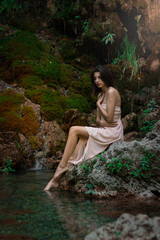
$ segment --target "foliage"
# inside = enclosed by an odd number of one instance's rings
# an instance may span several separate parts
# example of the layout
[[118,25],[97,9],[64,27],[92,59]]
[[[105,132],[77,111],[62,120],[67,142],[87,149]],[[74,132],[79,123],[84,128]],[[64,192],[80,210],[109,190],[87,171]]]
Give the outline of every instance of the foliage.
[[[131,72],[130,81],[132,80],[132,77],[136,75],[139,69],[139,67],[138,63],[139,59],[136,56],[136,42],[134,41],[129,41],[127,34],[123,39],[123,41],[120,47],[120,51],[118,51],[118,57],[113,60],[113,64],[116,64],[122,60],[123,62],[124,60],[123,67],[123,73],[122,78],[125,72],[126,68],[131,68]],[[122,53],[119,52],[121,51]]]
[[[155,171],[159,171],[160,169],[160,159],[156,160],[157,159],[156,155],[147,149],[140,149],[141,153],[142,151],[142,155],[141,159],[136,162],[129,158],[124,156],[121,154],[114,158],[109,162],[107,162],[106,158],[101,156],[101,154],[97,156],[101,158],[101,160],[106,162],[106,167],[109,174],[118,174],[127,176],[128,175],[132,176],[135,178],[146,178],[154,175],[155,173]],[[135,168],[134,166],[135,164]]]
[[86,176],[90,173],[92,172],[93,168],[94,164],[95,166],[96,161],[94,160],[90,162],[83,162],[85,163],[81,164],[81,167],[84,171],[84,175],[86,175]]
[[10,13],[10,12],[14,13],[18,11],[21,11],[23,7],[27,7],[26,6],[27,1],[21,2],[17,0],[2,0],[2,2],[0,4],[0,12],[1,14],[4,10],[6,13]]
[[[152,131],[152,130],[154,126],[154,124],[158,121],[154,120],[150,121],[146,120],[143,124],[143,125],[140,130],[142,133],[142,135],[144,135],[149,132]],[[143,115],[144,117],[149,113],[155,109],[159,107],[158,106],[154,100],[150,101],[149,102],[147,105],[148,108],[143,111]]]
[[84,22],[83,20],[83,27],[84,33],[85,35],[88,31],[89,29],[89,21],[85,20]]
[[106,46],[109,42],[112,44],[114,43],[114,37],[116,37],[116,34],[112,33],[110,33],[106,32],[106,35],[103,37],[102,42],[104,42]]
[[123,169],[122,168],[124,169],[125,167],[128,171],[130,168],[130,164],[131,166],[132,161],[128,158],[123,159],[121,156],[123,155],[121,154],[116,158],[112,159],[112,162],[108,163],[107,164],[107,169],[108,171],[113,173],[113,172],[117,173],[121,172],[119,171]]
[[[148,149],[143,150],[142,148],[143,155],[141,159],[140,160],[140,166],[139,168],[135,168],[131,173],[130,171],[130,175],[134,175],[132,176],[136,178],[142,178],[140,177],[146,178],[154,175],[154,172],[155,170],[159,172],[160,169],[159,164],[155,166],[153,165],[153,161],[154,161],[156,156],[151,151],[150,153]],[[160,159],[157,160],[160,161]]]
[[12,164],[12,159],[8,157],[8,158],[4,160],[4,165],[1,169],[0,167],[0,172],[6,174],[10,174],[8,173],[13,172],[16,171],[12,168],[13,162]]
[[153,109],[158,108],[158,106],[154,100],[153,100],[149,101],[149,103],[147,105],[148,108],[145,110],[144,111],[144,116],[145,116],[153,110]]
[[93,190],[94,186],[93,182],[92,184],[90,184],[86,183],[86,187],[89,189],[84,193],[87,194],[95,194],[95,191]]
[[53,16],[53,19],[63,20],[72,19],[72,18],[75,14],[77,7],[77,2],[74,2],[69,0],[63,1],[64,0],[59,0],[59,5],[58,3],[57,9]]
[[[22,20],[22,24],[24,23],[23,21],[25,17],[29,20],[30,16],[35,16],[44,14],[44,10],[46,10],[46,1],[42,1],[34,0],[34,2],[30,0],[1,0],[0,5],[0,12],[2,16],[2,20],[7,19],[5,20],[9,21],[15,18],[17,19],[17,21],[18,27]],[[19,24],[18,22],[19,19]]]
[[149,132],[152,131],[153,128],[155,123],[158,121],[154,120],[151,120],[153,121],[146,121],[143,123],[143,127],[140,129],[143,135],[144,135]]

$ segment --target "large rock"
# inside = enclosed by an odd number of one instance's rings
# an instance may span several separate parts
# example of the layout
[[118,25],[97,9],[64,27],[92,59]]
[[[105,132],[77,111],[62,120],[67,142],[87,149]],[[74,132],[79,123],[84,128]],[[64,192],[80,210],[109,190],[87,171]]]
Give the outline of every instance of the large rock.
[[3,167],[5,166],[5,160],[10,159],[12,159],[12,164],[20,167],[24,162],[24,158],[20,150],[18,149],[19,145],[19,138],[15,132],[9,131],[11,132],[0,132],[0,166]]
[[[23,169],[36,167],[36,169],[41,168],[53,168],[56,163],[57,165],[57,159],[60,160],[64,148],[64,144],[66,139],[65,133],[60,126],[56,121],[44,121],[41,115],[41,106],[32,102],[24,96],[24,101],[19,107],[20,109],[19,114],[21,118],[23,114],[22,114],[21,110],[26,107],[30,110],[30,114],[26,113],[25,117],[25,123],[22,127],[17,130],[17,134],[13,131],[0,133],[0,150],[1,154],[0,159],[0,166],[4,166],[4,159],[11,158],[16,168],[23,168]],[[0,81],[0,94],[1,94],[9,89],[13,89],[13,92],[17,92],[24,95],[24,89],[20,88],[15,84],[11,86],[3,81]],[[32,116],[30,119],[27,115]]]
[[107,224],[108,225],[99,228],[89,234],[85,237],[85,240],[100,240],[104,239],[109,240],[154,240],[152,239],[159,240],[160,238],[160,217],[157,217],[151,218],[144,214],[139,214],[135,216],[125,213],[118,218],[115,222]]
[[126,196],[147,197],[151,197],[155,195],[153,194],[160,195],[160,158],[159,160],[160,152],[160,121],[158,121],[153,128],[152,132],[148,133],[145,138],[141,141],[123,142],[119,141],[112,144],[106,152],[86,161],[80,163],[75,166],[71,165],[66,173],[62,178],[60,182],[60,186],[62,189],[66,189],[83,193],[87,195],[91,195],[94,197],[106,198],[111,197]]

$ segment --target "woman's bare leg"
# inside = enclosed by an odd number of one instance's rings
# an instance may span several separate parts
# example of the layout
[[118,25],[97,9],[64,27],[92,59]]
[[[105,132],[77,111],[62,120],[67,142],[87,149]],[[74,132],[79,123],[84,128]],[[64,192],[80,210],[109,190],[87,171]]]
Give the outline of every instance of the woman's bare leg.
[[66,144],[64,152],[61,160],[57,168],[53,178],[50,181],[47,185],[44,190],[47,191],[51,189],[49,188],[53,188],[58,187],[58,182],[62,175],[68,168],[67,164],[69,159],[74,151],[77,144],[78,138],[87,138],[88,140],[89,135],[85,127],[78,126],[74,126],[70,128],[68,139]]

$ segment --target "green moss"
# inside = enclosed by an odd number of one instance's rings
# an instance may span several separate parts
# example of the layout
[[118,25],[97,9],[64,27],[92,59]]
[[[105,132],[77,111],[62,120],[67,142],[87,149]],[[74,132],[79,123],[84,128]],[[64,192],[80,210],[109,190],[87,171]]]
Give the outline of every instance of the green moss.
[[55,60],[50,54],[44,53],[41,58],[39,63],[32,63],[33,65],[33,72],[38,75],[42,77],[45,81],[47,83],[51,82],[57,84],[60,76],[60,67],[59,65]]
[[68,61],[67,60],[71,61],[72,60],[76,57],[76,51],[75,42],[73,40],[69,39],[63,39],[58,42],[59,50],[60,53],[64,59],[64,60]]
[[21,112],[23,119],[23,126],[21,130],[23,134],[27,135],[29,136],[34,135],[38,133],[39,125],[37,121],[37,117],[31,106],[24,105],[21,111]]
[[35,135],[38,131],[39,126],[37,121],[36,116],[31,106],[23,106],[23,108],[21,108],[21,104],[25,101],[24,96],[18,93],[17,93],[11,89],[10,89],[0,95],[0,110],[1,108],[0,115],[0,131],[16,131],[22,133],[26,135]]
[[41,112],[44,118],[49,121],[55,119],[61,122],[66,109],[67,109],[67,104],[66,99],[61,93],[57,91],[55,92],[50,89],[47,89],[42,87],[42,88],[30,90],[29,89],[25,91],[25,95],[29,98],[34,102],[40,104],[41,104]]
[[81,92],[83,94],[86,96],[91,95],[92,91],[92,86],[91,82],[90,73],[82,73],[80,82]]
[[29,76],[24,76],[22,83],[22,85],[24,88],[31,89],[36,87],[41,86],[43,85],[43,81],[42,80],[39,76],[33,75],[27,75]]
[[35,136],[31,135],[30,137],[29,135],[29,142],[32,148],[32,149],[36,149],[37,147],[37,141]]
[[44,46],[43,45],[40,41],[34,34],[27,32],[23,31],[25,32],[17,32],[16,34],[1,40],[0,42],[1,46],[2,46],[0,50],[0,54],[4,57],[9,60],[9,59],[13,61],[14,60],[19,59],[17,60],[34,59],[39,60],[41,57],[44,50]]
[[89,103],[88,102],[86,98],[79,94],[71,93],[67,99],[66,100],[69,106],[69,108],[73,108],[77,109],[81,112],[89,113],[91,112],[91,108]]
[[68,88],[77,89],[78,87],[78,81],[76,81],[76,69],[74,69],[74,67],[68,64],[63,63],[61,66],[60,79],[60,85],[66,88]]
[[19,114],[20,112],[20,106],[24,101],[24,96],[18,93],[17,93],[11,89],[8,89],[8,90],[0,95],[0,129],[1,131],[16,130],[20,130],[22,125],[22,119]]

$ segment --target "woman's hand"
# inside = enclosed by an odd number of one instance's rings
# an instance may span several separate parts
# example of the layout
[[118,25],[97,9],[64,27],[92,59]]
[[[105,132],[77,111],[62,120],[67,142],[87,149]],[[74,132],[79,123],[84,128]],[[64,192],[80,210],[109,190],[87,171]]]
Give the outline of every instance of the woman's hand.
[[100,93],[98,97],[97,104],[97,108],[101,103],[102,105],[102,103],[104,99],[104,93]]

